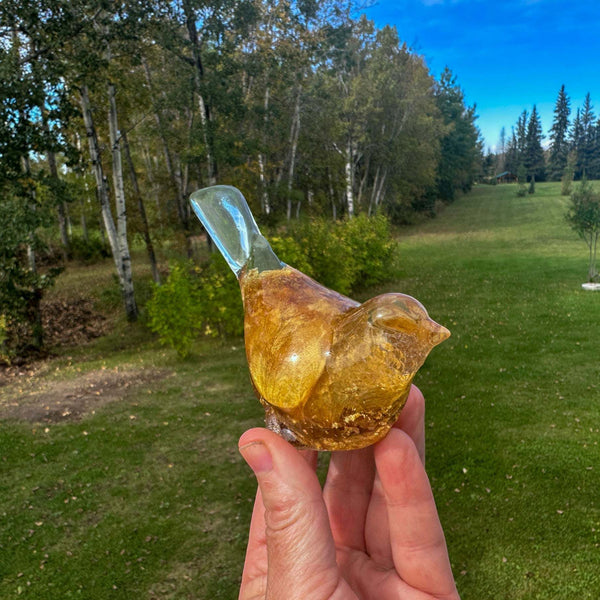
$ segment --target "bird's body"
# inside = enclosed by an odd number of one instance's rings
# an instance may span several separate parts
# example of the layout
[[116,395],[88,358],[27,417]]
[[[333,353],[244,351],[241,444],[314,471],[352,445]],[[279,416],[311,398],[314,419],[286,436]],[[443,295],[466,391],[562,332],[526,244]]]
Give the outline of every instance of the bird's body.
[[[384,294],[361,304],[324,287],[300,272],[287,266],[282,269],[259,272],[255,269],[241,274],[240,281],[244,302],[246,351],[253,385],[266,410],[268,423],[296,444],[323,450],[359,448],[374,443],[384,436],[398,416],[408,394],[413,377],[433,345],[445,339],[449,332],[428,318],[424,308],[415,300],[402,294]],[[392,320],[401,317],[397,327]]]
[[217,185],[192,195],[192,206],[239,279],[244,304],[245,318],[244,327],[246,351],[252,382],[259,398],[265,408],[267,425],[297,445],[322,450],[356,449],[372,444],[386,435],[405,403],[414,376],[433,347],[448,337],[449,331],[429,318],[424,307],[415,299],[400,293],[383,294],[361,304],[321,285],[309,277],[279,261],[258,229],[243,197],[237,189]]

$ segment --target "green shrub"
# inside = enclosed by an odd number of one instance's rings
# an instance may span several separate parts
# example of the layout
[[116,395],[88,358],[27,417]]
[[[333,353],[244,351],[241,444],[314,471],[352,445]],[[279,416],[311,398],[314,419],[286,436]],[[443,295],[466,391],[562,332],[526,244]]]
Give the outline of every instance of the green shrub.
[[171,346],[181,358],[188,355],[195,340],[201,335],[215,336],[240,335],[243,331],[243,315],[240,292],[236,279],[220,256],[215,255],[209,263],[201,267],[184,264],[177,264],[172,267],[168,277],[163,285],[155,285],[153,295],[146,305],[149,329],[158,334],[161,343]]
[[194,341],[202,328],[200,302],[197,284],[191,276],[188,268],[184,265],[175,265],[171,270],[167,280],[160,286],[156,286],[152,297],[147,304],[148,322],[150,329],[158,335],[161,343],[171,346],[181,358],[188,355]]
[[293,267],[312,277],[313,275],[313,268],[309,261],[306,253],[300,242],[293,237],[288,235],[282,236],[268,236],[269,242],[274,252],[280,260]]
[[7,345],[9,339],[8,322],[6,317],[4,314],[0,314],[0,363],[4,362],[9,363],[12,356],[10,351]]
[[110,248],[107,242],[102,240],[100,236],[92,234],[86,239],[81,236],[73,236],[70,240],[70,255],[73,260],[79,261],[85,264],[92,264],[98,262],[103,259],[111,256]]
[[292,233],[304,251],[306,258],[312,269],[311,276],[320,283],[343,294],[349,294],[355,281],[359,267],[349,244],[344,240],[343,223],[316,219],[304,223],[292,229]]
[[[382,283],[397,276],[396,259],[396,244],[392,237],[388,219],[382,215],[370,218],[364,215],[360,215],[352,219],[336,222],[319,219],[304,223],[291,230],[310,266],[310,272],[305,271],[322,284],[344,294],[348,294],[358,289]],[[297,265],[290,262],[293,267]]]
[[382,215],[369,218],[363,214],[353,219],[345,222],[343,228],[344,238],[352,250],[353,255],[358,267],[352,289],[362,288],[380,284],[397,276],[397,245],[392,236],[388,219]]
[[214,254],[208,264],[200,268],[196,267],[194,271],[198,284],[200,311],[200,316],[203,326],[202,332],[206,335],[213,336],[240,336],[243,332],[243,309],[239,285],[236,278],[220,254]]
[[[382,216],[371,218],[359,216],[351,220],[334,222],[318,219],[297,224],[284,234],[270,236],[270,242],[274,251],[282,261],[310,276],[323,285],[346,295],[360,288],[379,284],[396,277],[396,244],[392,237],[388,220]],[[196,338],[201,335],[214,336],[237,336],[243,334],[243,308],[237,280],[219,254],[214,254],[209,262],[201,267],[188,264],[175,264],[163,286],[153,286],[153,295],[146,305],[149,328],[159,335],[161,342],[170,346],[182,357],[188,355]]]

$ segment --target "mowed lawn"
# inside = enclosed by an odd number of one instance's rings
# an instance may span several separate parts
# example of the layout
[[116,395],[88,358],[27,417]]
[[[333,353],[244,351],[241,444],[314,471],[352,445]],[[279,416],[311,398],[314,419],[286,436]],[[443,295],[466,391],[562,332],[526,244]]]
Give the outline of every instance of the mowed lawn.
[[[379,290],[369,290],[364,297],[383,291],[403,291],[420,299],[435,319],[452,329],[452,337],[433,352],[416,379],[427,398],[427,465],[446,534],[456,580],[463,599],[596,599],[600,582],[600,293],[580,290],[588,269],[586,248],[564,221],[567,200],[559,195],[560,184],[537,184],[535,195],[517,198],[515,185],[478,187],[428,223],[399,231],[403,278]],[[261,409],[252,396],[241,340],[199,342],[191,359],[181,362],[138,325],[77,350],[73,349],[0,389],[0,598],[70,599],[236,599],[255,485],[253,477],[237,453],[237,438],[247,428],[261,423]],[[64,294],[70,278],[66,272],[55,293]],[[64,398],[63,412],[53,410]]]

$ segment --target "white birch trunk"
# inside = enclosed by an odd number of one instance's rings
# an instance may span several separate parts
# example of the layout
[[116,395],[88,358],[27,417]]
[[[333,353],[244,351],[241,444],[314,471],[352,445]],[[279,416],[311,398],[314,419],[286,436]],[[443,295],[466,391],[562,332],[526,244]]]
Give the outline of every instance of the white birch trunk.
[[290,145],[291,149],[290,158],[290,162],[288,174],[288,185],[287,220],[289,221],[291,217],[292,200],[291,195],[293,180],[295,169],[295,164],[300,126],[300,105],[301,87],[298,85],[295,107],[290,136]]
[[117,220],[117,237],[122,276],[121,285],[128,321],[136,321],[138,313],[134,293],[130,255],[127,237],[127,218],[121,150],[121,141],[118,126],[118,120],[115,95],[116,91],[113,83],[109,81],[108,86],[109,107],[108,119],[112,161],[112,170]]
[[[267,187],[265,170],[266,172],[266,159],[263,153],[259,152],[258,156],[259,172],[259,177],[262,190],[261,201],[262,209],[265,214],[270,214],[270,202]],[[268,119],[268,113],[270,97],[270,89],[267,85],[265,91],[264,106],[263,104],[264,112],[263,145],[264,148],[266,145],[266,138]]]
[[197,83],[197,90],[199,110],[202,127],[203,140],[206,148],[207,171],[208,177],[208,185],[211,186],[216,185],[216,171],[215,162],[211,150],[211,146],[209,142],[208,131],[208,117],[207,108],[202,94],[200,91],[200,78],[198,73],[196,77]]
[[[80,91],[80,97],[84,122],[87,135],[92,168],[96,182],[98,199],[100,203],[101,213],[117,272],[124,299],[125,301],[124,278],[121,251],[119,244],[119,239],[110,207],[109,192],[100,157],[99,146],[90,106],[89,95],[87,88],[84,84]],[[126,303],[126,310],[129,319],[129,308]]]
[[353,158],[352,145],[349,140],[346,149],[345,173],[346,195],[348,215],[351,219],[354,215],[354,211],[353,178]]
[[108,239],[119,276],[121,278],[121,267],[119,257],[117,234],[116,229],[110,208],[109,194],[101,162],[98,142],[90,106],[89,95],[87,86],[83,85],[80,91],[80,97],[84,122],[88,141],[92,169],[96,183],[98,199],[100,203],[101,213]]
[[266,215],[270,214],[270,203],[266,184],[265,167],[265,159],[263,154],[260,151],[258,155],[259,177],[262,191],[261,196],[261,206],[262,210]]
[[375,201],[376,193],[378,185],[380,169],[380,166],[378,165],[375,176],[372,189],[369,203],[368,214],[369,218],[373,213],[373,208],[375,205]]
[[381,178],[377,191],[375,199],[375,206],[379,208],[379,206],[383,200],[384,196],[383,192],[386,178],[387,176],[387,169],[385,169]]
[[153,244],[151,236],[143,197],[139,185],[136,171],[134,166],[129,144],[125,130],[122,135],[123,148],[130,176],[130,180],[135,196],[137,200],[138,208],[142,226],[142,232],[144,239],[154,282],[157,284],[161,283]]

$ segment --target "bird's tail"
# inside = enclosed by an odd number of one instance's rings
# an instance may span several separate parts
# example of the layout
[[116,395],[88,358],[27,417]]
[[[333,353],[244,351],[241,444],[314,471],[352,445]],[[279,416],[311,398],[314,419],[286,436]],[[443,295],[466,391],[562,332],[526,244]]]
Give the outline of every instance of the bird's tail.
[[219,185],[202,189],[193,193],[190,199],[193,210],[237,277],[244,266],[256,268],[260,271],[278,269],[284,266],[273,252],[268,242],[261,234],[244,197],[238,189],[230,186]]

